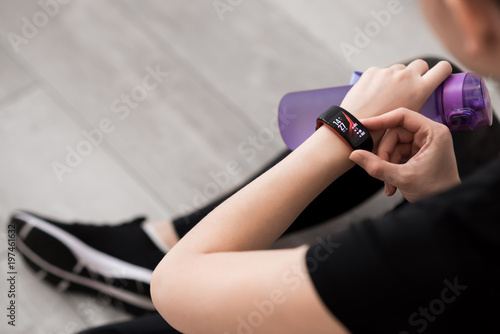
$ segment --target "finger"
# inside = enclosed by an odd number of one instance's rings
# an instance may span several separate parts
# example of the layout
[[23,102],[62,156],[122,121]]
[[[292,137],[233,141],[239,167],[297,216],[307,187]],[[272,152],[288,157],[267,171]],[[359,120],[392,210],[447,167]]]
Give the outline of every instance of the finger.
[[398,174],[399,166],[385,161],[376,155],[370,152],[363,150],[354,150],[349,157],[349,159],[357,164],[361,167],[371,176],[377,179],[381,180],[390,184],[397,184],[396,179]]
[[[377,155],[382,159],[391,162],[395,163],[400,163],[400,161],[392,161],[390,157],[393,156],[397,146],[403,143],[407,145],[413,143],[414,137],[413,133],[402,128],[388,129],[385,134],[380,141],[377,148]],[[405,148],[404,154],[407,153]]]
[[390,161],[390,162],[400,164],[406,163],[411,157],[412,149],[412,144],[410,143],[399,143],[396,147],[394,151],[394,161]]
[[421,59],[417,59],[409,64],[407,67],[407,69],[414,71],[421,75],[421,76],[425,74],[429,69],[428,63]]
[[394,64],[388,68],[391,68],[389,69],[400,70],[404,70],[406,67],[406,65],[402,64]]
[[397,144],[398,140],[398,136],[394,129],[388,129],[380,141],[377,150],[377,155],[383,159],[389,162],[389,158]]
[[400,143],[395,146],[395,148],[390,152],[377,153],[377,154],[381,159],[393,164],[403,164],[407,162],[411,157],[410,153],[411,149],[411,144],[406,144]]
[[409,156],[410,158],[416,155],[421,149],[424,144],[425,146],[425,143],[421,144],[415,142],[411,144],[411,146]]
[[401,152],[399,152],[393,151],[388,160],[385,161],[387,161],[394,164],[400,164],[402,159],[402,155]]
[[371,118],[364,119],[360,122],[370,131],[376,131],[397,128],[403,128],[411,132],[415,133],[427,126],[433,126],[435,122],[424,116],[418,113],[405,108],[399,108],[385,114]]
[[415,134],[403,128],[394,128],[386,131],[386,132],[380,141],[378,147],[378,153],[383,151],[387,152],[391,152],[398,143],[412,143],[415,139]]
[[385,183],[385,195],[389,197],[394,195],[397,190],[398,189],[394,186],[388,183]]
[[427,82],[429,91],[431,92],[435,90],[445,79],[449,77],[452,72],[452,67],[450,63],[446,61],[441,61],[425,73],[422,77]]
[[413,155],[413,145],[409,143],[397,143],[392,150],[388,151],[380,151],[382,150],[377,151],[377,156],[381,159],[385,161],[389,162],[393,164],[402,164],[408,161]]
[[389,188],[389,184],[386,182],[384,182],[384,192],[386,196],[389,196],[390,191]]

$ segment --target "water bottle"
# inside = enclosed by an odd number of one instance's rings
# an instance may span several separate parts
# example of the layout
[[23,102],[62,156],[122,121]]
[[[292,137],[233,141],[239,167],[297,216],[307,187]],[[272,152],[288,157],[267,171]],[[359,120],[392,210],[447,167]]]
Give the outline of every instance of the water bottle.
[[[490,97],[484,79],[473,73],[459,73],[450,75],[433,93],[422,108],[421,113],[432,120],[447,125],[451,131],[471,130],[492,124],[492,111]],[[354,72],[349,85],[329,88],[294,92],[288,93],[281,99],[278,110],[278,121],[281,135],[286,145],[292,150],[296,148],[310,136],[315,130],[317,117],[332,105],[340,105],[347,93],[363,73]]]

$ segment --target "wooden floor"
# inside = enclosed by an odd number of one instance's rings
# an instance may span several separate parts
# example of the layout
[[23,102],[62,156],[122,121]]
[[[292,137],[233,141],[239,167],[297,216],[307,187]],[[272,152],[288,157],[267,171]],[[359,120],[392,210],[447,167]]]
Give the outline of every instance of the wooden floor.
[[[277,0],[245,1],[216,10],[214,4],[228,1],[80,1],[76,0],[55,6],[55,1],[43,0],[50,15],[45,14],[37,1],[0,1],[0,150],[2,158],[0,166],[0,269],[7,273],[6,224],[13,209],[23,208],[65,219],[114,222],[143,213],[152,219],[166,219],[191,209],[203,201],[219,196],[240,183],[285,147],[278,133],[270,132],[280,97],[290,91],[347,84],[352,70],[363,70],[370,66],[382,66],[421,55],[447,55],[430,33],[413,1],[402,0],[398,13],[379,18],[383,25],[377,24],[375,12],[388,9],[389,1],[323,1]],[[1,333],[73,333],[85,328],[129,317],[93,297],[59,293],[36,278],[18,257],[16,328],[6,325],[7,280],[1,279]],[[226,170],[230,162],[239,166],[231,179],[220,186],[213,182],[213,175]],[[333,228],[331,224],[281,243],[285,246],[309,240],[322,230]],[[355,46],[357,41],[366,43],[347,58],[340,49],[343,42]],[[269,135],[253,150],[249,138],[264,133]],[[355,32],[371,28],[369,40],[360,41]],[[366,210],[374,214],[379,205],[371,203]],[[92,134],[94,143],[89,146],[85,142]],[[98,131],[106,130],[101,139]],[[74,151],[84,155],[76,158]]]

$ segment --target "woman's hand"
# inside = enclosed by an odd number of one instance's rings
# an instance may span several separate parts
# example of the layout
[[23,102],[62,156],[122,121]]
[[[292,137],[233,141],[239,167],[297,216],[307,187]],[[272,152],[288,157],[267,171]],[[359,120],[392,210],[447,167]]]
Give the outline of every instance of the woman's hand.
[[437,87],[451,74],[452,70],[451,65],[445,61],[440,62],[429,70],[428,64],[424,61],[420,59],[414,61],[407,66],[401,64],[397,64],[387,68],[370,68],[362,75],[360,79],[346,95],[341,105],[345,109],[358,118],[366,118],[376,116],[397,108],[404,107],[416,111],[420,111],[426,101]]
[[391,197],[398,188],[408,201],[412,202],[445,190],[460,183],[451,134],[447,127],[408,109],[400,108],[384,115],[363,120],[364,126],[370,131],[378,131],[388,129],[380,142],[376,155],[368,151],[356,150],[350,155],[350,159],[362,167],[373,177],[384,181],[386,194]]

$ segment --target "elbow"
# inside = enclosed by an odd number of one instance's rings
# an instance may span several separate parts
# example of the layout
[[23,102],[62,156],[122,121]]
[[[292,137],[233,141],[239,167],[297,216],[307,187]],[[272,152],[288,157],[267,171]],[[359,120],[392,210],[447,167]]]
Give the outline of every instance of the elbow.
[[174,247],[165,256],[155,269],[151,277],[150,290],[153,303],[158,312],[168,324],[180,332],[183,333],[205,332],[205,329],[201,330],[197,320],[200,315],[195,306],[199,298],[199,291],[195,288],[199,282],[195,279],[200,276],[197,270],[196,260],[197,256],[188,252],[180,251]]
[[179,303],[180,297],[182,293],[182,284],[180,284],[179,279],[175,273],[177,271],[174,264],[170,262],[167,255],[155,269],[152,275],[150,289],[152,301],[156,309],[165,320],[168,323],[174,328],[178,329],[179,319],[181,309],[183,303]]
[[163,274],[162,261],[155,269],[152,274],[150,284],[150,291],[152,300],[155,307],[158,311],[164,308],[164,301],[162,297],[162,292],[165,288],[165,282],[163,278],[165,275]]

